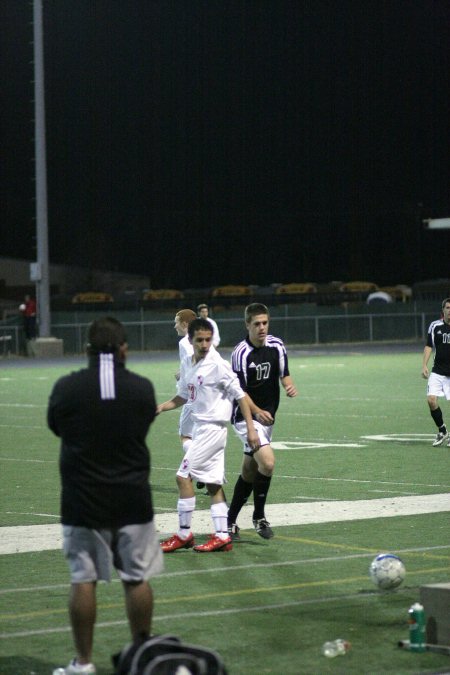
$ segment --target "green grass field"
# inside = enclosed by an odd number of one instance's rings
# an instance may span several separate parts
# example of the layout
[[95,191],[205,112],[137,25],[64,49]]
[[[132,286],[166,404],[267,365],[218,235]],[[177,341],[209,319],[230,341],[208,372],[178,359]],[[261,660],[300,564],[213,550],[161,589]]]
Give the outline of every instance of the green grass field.
[[[219,650],[231,675],[275,674],[392,674],[450,672],[450,656],[433,653],[416,654],[397,648],[397,640],[408,639],[408,607],[419,598],[420,585],[450,580],[450,447],[431,448],[435,430],[426,405],[424,380],[420,378],[421,350],[374,353],[364,346],[351,351],[291,353],[290,366],[300,394],[296,399],[282,398],[274,436],[277,465],[269,497],[268,518],[275,517],[275,505],[286,504],[284,521],[278,508],[274,540],[264,541],[248,528],[232,552],[203,555],[184,550],[165,557],[166,573],[153,580],[156,602],[153,628],[155,633],[173,633],[185,640]],[[58,440],[47,430],[45,420],[47,397],[57,377],[86,363],[82,358],[52,363],[6,360],[0,363],[0,518],[2,527],[57,524],[59,511]],[[0,555],[0,674],[5,675],[48,675],[56,665],[66,665],[73,652],[67,613],[68,572],[60,549]],[[152,480],[157,517],[176,510],[177,493],[174,476],[182,454],[177,436],[178,412],[164,414],[153,423],[148,440],[152,455]],[[110,656],[129,641],[120,582],[99,586],[94,660],[100,675],[111,674]],[[159,402],[174,394],[176,356],[130,355],[128,366],[153,380]],[[383,550],[400,554],[408,570],[405,581],[396,592],[378,593],[367,575],[370,559]],[[398,503],[415,503],[413,498],[448,494],[448,501],[436,512],[395,515]],[[227,454],[228,492],[229,498],[241,463],[241,445],[230,429]],[[346,656],[328,660],[320,653],[323,641],[340,637],[350,640],[353,648]],[[336,516],[321,518],[326,502],[335,504]],[[197,510],[209,509],[208,497],[198,492]],[[362,507],[369,500],[377,515],[365,518]],[[342,502],[353,502],[346,520],[342,515]],[[445,416],[450,423],[449,404],[442,403]],[[247,523],[251,505],[244,510],[243,521]],[[306,523],[304,513],[314,514]]]

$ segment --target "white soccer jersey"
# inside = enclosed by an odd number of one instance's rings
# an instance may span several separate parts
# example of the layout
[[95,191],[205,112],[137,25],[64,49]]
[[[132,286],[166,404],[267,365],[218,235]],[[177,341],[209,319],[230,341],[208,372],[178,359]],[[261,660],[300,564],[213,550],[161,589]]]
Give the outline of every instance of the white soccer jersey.
[[179,340],[179,356],[181,363],[186,356],[192,356],[194,352],[193,346],[189,340],[188,334]]
[[237,377],[231,368],[230,364],[223,359],[215,349],[211,348],[206,356],[195,364],[192,357],[186,357],[181,364],[181,374],[178,386],[178,394],[183,398],[187,399],[191,408],[193,418],[195,422],[204,422],[224,424],[230,421],[233,400],[239,400],[244,398],[245,394],[240,385]]
[[218,327],[216,322],[208,316],[206,321],[209,321],[213,328],[213,332],[212,343],[214,347],[218,347],[220,343],[220,335]]

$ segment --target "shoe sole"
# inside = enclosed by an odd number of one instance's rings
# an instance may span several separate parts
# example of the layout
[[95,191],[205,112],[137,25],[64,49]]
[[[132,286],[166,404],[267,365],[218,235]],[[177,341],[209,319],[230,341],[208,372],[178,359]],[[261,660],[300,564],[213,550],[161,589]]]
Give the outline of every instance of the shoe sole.
[[448,440],[448,438],[444,438],[438,442],[433,442],[432,446],[434,447],[438,447],[444,444],[444,442]]

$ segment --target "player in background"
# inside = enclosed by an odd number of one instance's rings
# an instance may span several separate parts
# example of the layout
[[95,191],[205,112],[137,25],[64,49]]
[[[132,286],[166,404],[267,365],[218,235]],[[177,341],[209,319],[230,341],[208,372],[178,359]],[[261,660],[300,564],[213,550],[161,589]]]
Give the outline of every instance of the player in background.
[[217,324],[209,315],[209,308],[207,304],[203,303],[197,306],[197,313],[199,318],[207,319],[211,324],[213,328],[213,339],[212,344],[216,349],[219,345],[221,340],[219,330]]
[[[227,551],[232,548],[232,540],[228,533],[227,520],[227,506],[223,486],[225,479],[225,448],[227,436],[227,425],[230,420],[233,402],[237,400],[246,427],[246,440],[253,451],[259,447],[259,439],[255,430],[248,400],[229,364],[212,347],[212,326],[206,319],[197,318],[189,324],[188,334],[194,348],[194,355],[183,360],[179,385],[175,396],[157,407],[157,414],[172,410],[190,401],[192,418],[194,422],[192,442],[184,456],[176,475],[179,492],[177,507],[179,522],[178,532],[160,544],[164,553],[192,547],[198,552]],[[192,480],[205,482],[211,499],[211,514],[215,532],[206,543],[194,546],[194,536],[191,529],[191,524],[196,501]]]
[[241,386],[251,399],[251,408],[255,426],[259,436],[259,447],[256,451],[248,445],[244,436],[242,418],[239,409],[235,406],[233,411],[232,422],[236,432],[243,442],[243,459],[241,473],[236,483],[228,515],[228,532],[233,539],[239,539],[239,528],[236,523],[238,515],[253,491],[254,506],[253,523],[257,533],[266,540],[273,537],[273,531],[265,516],[265,506],[275,463],[274,453],[271,444],[273,428],[280,399],[280,381],[288,397],[296,397],[297,391],[289,372],[286,349],[281,339],[268,334],[269,324],[269,310],[264,304],[252,303],[245,309],[245,322],[248,333],[246,338],[237,345],[232,354],[232,367],[239,379]]
[[[190,309],[182,309],[176,313],[174,321],[174,327],[178,335],[181,339],[179,341],[179,351],[180,367],[175,376],[177,382],[179,381],[181,364],[183,360],[186,356],[192,356],[194,352],[193,348],[188,336],[188,327],[191,321],[197,318],[195,312]],[[183,451],[186,452],[192,440],[192,429],[193,423],[190,414],[190,406],[188,404],[183,406],[179,422],[179,433]]]
[[[422,376],[427,380],[427,400],[431,415],[438,429],[436,437],[433,443],[434,447],[440,446],[447,440],[447,446],[450,447],[450,441],[448,429],[443,420],[443,414],[438,402],[438,397],[444,397],[450,401],[450,298],[445,298],[441,306],[442,310],[441,319],[432,322],[428,329],[426,344],[423,351]],[[428,362],[434,350],[434,363],[430,374],[428,367]]]

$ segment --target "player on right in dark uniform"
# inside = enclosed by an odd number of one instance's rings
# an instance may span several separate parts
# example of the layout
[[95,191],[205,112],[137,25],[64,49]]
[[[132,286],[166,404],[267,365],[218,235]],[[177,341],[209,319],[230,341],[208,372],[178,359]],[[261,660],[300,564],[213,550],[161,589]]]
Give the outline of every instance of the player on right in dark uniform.
[[274,422],[280,399],[280,381],[288,397],[293,397],[298,394],[289,372],[287,354],[282,340],[268,334],[269,322],[269,310],[264,304],[252,303],[245,309],[245,321],[248,333],[247,337],[236,346],[231,357],[232,367],[239,379],[242,388],[248,395],[255,427],[260,440],[260,448],[253,452],[246,442],[245,433],[245,423],[242,418],[239,407],[235,405],[231,421],[236,432],[243,442],[244,453],[241,473],[235,485],[233,497],[228,512],[228,532],[233,539],[239,539],[239,529],[236,522],[239,513],[253,491],[254,497],[253,523],[257,533],[265,539],[273,538],[273,532],[265,516],[265,506],[275,462],[271,441]]
[[[427,381],[427,399],[431,415],[439,430],[433,443],[434,447],[442,445],[447,440],[447,446],[450,447],[450,439],[448,430],[443,420],[442,412],[437,399],[444,396],[450,401],[450,298],[446,298],[442,303],[442,318],[431,323],[428,330],[427,339],[423,354],[422,375]],[[435,351],[433,367],[430,374],[427,365],[433,350]]]

